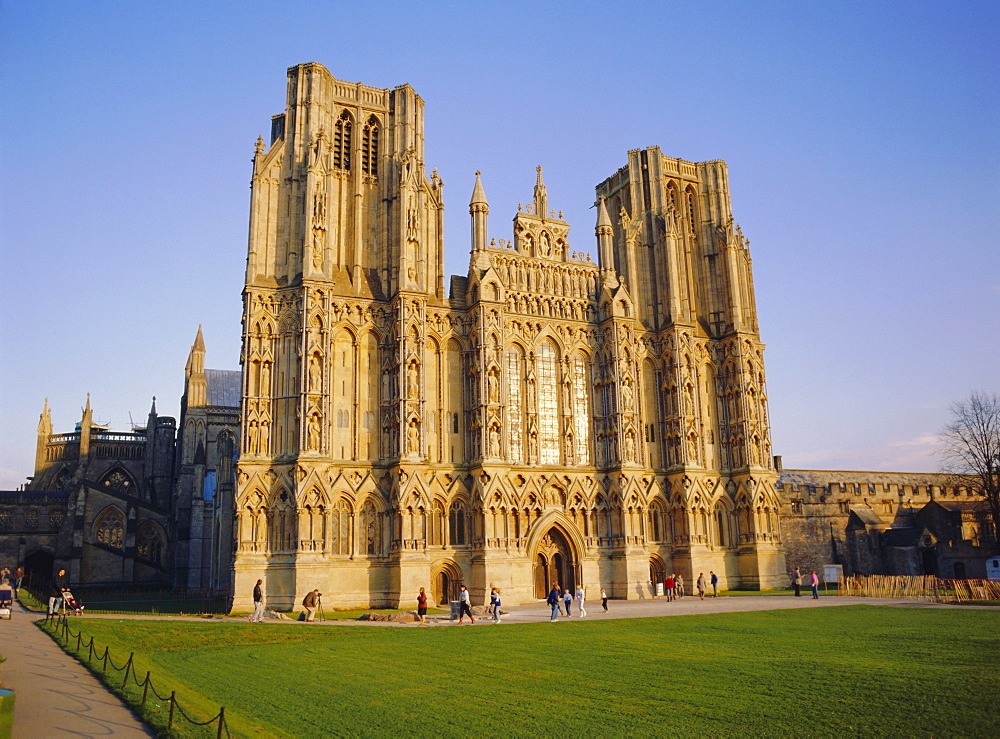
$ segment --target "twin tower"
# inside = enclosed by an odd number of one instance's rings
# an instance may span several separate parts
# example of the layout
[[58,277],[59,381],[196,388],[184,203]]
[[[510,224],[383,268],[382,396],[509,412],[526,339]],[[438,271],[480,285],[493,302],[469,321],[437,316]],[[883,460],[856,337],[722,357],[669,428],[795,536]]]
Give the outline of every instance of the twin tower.
[[290,67],[285,112],[273,117],[269,144],[258,138],[254,160],[243,322],[241,442],[235,503],[234,605],[248,606],[254,582],[263,578],[269,605],[290,608],[316,587],[330,606],[408,606],[421,586],[445,604],[464,583],[478,600],[500,586],[508,603],[544,597],[550,587],[606,589],[612,598],[644,597],[671,571],[691,577],[713,569],[726,587],[771,587],[784,578],[764,377],[748,245],[731,215],[726,166],[722,161],[694,163],[665,156],[655,147],[629,152],[627,164],[597,186],[596,242],[574,251],[562,213],[550,207],[540,167],[531,204],[517,208],[512,235],[490,237],[485,189],[477,172],[471,200],[472,246],[468,276],[444,281],[443,181],[425,168],[423,100],[407,85],[385,90],[336,79],[319,63]]

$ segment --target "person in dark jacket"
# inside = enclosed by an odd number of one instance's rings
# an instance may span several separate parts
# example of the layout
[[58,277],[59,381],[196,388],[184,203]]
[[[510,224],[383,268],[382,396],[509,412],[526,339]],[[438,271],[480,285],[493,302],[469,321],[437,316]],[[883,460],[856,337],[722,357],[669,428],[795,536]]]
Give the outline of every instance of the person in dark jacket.
[[49,600],[48,615],[54,615],[61,608],[64,597],[64,592],[69,591],[65,569],[59,569],[57,575],[53,578]]
[[264,599],[262,587],[262,579],[258,579],[253,590],[254,611],[249,620],[252,622],[262,622],[264,613]]
[[560,613],[561,595],[561,591],[558,584],[554,584],[547,597],[547,602],[551,607],[551,614],[550,621],[557,621]]
[[306,616],[305,620],[312,623],[315,619],[315,613],[318,607],[321,594],[319,590],[315,589],[306,595],[303,600],[302,604],[306,612]]

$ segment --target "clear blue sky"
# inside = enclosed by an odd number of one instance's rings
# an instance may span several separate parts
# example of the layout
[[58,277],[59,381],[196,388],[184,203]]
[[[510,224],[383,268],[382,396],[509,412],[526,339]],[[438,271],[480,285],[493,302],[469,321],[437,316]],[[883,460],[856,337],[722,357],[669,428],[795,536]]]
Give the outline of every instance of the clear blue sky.
[[96,420],[123,429],[145,418],[154,394],[161,414],[178,414],[185,359],[200,323],[204,326],[209,368],[238,369],[242,282],[246,253],[250,160],[257,134],[268,134],[270,116],[283,110],[287,66],[319,60],[338,78],[386,87],[409,82],[426,101],[426,161],[445,181],[448,274],[466,273],[469,243],[468,202],[478,168],[491,206],[490,235],[507,238],[517,203],[531,198],[535,164],[543,164],[551,206],[566,212],[574,250],[594,251],[593,187],[625,163],[627,150],[657,144],[670,156],[728,161],[735,217],[750,239],[768,378],[774,449],[789,467],[933,472],[935,433],[947,422],[949,404],[974,389],[998,390],[1000,290],[1000,115],[998,111],[1000,2],[652,2],[646,3],[46,2],[0,5],[0,280],[0,488],[13,488],[33,472],[36,424],[47,396],[57,431],[71,431],[90,391]]

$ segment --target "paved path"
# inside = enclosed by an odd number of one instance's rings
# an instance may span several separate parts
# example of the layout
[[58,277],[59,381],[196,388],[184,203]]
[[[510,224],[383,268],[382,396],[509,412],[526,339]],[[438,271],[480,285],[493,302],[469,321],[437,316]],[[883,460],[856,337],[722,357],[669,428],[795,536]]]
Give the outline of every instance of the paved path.
[[147,737],[156,736],[117,697],[111,693],[82,665],[66,653],[44,632],[35,625],[40,616],[15,603],[11,620],[0,620],[0,651],[7,659],[0,669],[3,684],[16,692],[13,738],[62,737],[66,736],[85,737]]

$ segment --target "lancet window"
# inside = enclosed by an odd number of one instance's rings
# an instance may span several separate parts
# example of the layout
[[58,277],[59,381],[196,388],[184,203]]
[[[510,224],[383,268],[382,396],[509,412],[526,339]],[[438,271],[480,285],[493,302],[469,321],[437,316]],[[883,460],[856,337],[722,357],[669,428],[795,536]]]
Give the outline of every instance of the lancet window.
[[539,463],[544,464],[558,464],[560,460],[558,402],[558,391],[559,385],[556,375],[556,360],[554,347],[547,341],[541,344],[537,365],[538,369],[538,410],[539,432]]
[[522,394],[522,360],[520,351],[516,348],[510,348],[507,354],[508,404],[508,450],[510,461],[514,463],[521,463],[523,459],[523,417]]
[[378,176],[379,132],[379,122],[375,116],[370,116],[366,122],[363,129],[362,150],[362,171],[366,174],[374,176]]
[[346,170],[351,170],[351,160],[352,132],[353,122],[349,112],[344,110],[338,119],[334,127],[333,148],[333,163],[335,167]]
[[581,355],[577,355],[573,362],[573,408],[575,432],[575,454],[577,464],[590,464],[590,417],[588,397],[589,393],[588,376],[586,359]]

